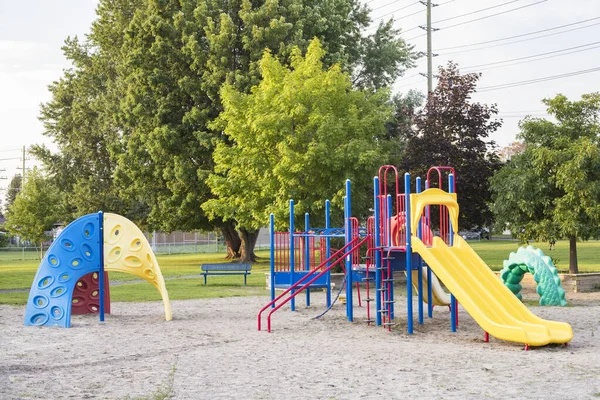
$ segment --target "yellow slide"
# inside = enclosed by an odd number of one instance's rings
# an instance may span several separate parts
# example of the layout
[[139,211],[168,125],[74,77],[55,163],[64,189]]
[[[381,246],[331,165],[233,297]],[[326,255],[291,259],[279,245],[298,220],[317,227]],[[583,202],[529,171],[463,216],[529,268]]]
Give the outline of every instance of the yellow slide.
[[[450,294],[445,292],[436,276],[432,273],[431,277],[432,295],[432,304],[435,306],[446,306],[450,305]],[[422,267],[422,285],[424,293],[423,299],[427,304],[427,267]],[[412,279],[413,287],[418,291],[418,271],[412,271]]]
[[552,343],[566,343],[570,341],[573,335],[571,326],[566,323],[544,320],[535,315],[506,287],[502,283],[470,246],[458,235],[454,235],[454,246],[448,247],[440,237],[434,237],[432,247],[426,247],[420,239],[412,235],[412,249],[421,255],[423,259],[437,276],[457,299],[464,308],[485,331],[496,338],[536,346],[540,346]]

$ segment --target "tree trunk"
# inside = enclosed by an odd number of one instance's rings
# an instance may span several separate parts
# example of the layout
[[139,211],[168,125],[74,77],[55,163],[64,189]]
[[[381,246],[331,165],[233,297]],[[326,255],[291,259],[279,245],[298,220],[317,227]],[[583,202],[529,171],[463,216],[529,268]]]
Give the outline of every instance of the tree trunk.
[[225,222],[220,228],[224,238],[227,252],[226,257],[227,260],[238,258],[240,257],[240,253],[241,240],[234,226],[233,222]]
[[576,246],[577,240],[576,236],[570,236],[569,239],[570,244],[569,255],[569,273],[574,274],[575,274],[579,273],[578,266],[577,254],[577,250]]
[[43,242],[41,242],[40,245],[40,260],[43,260]]
[[249,231],[244,229],[240,229],[239,231],[242,243],[240,249],[240,258],[242,263],[251,263],[256,261],[256,256],[254,250],[259,233],[259,230],[253,231]]

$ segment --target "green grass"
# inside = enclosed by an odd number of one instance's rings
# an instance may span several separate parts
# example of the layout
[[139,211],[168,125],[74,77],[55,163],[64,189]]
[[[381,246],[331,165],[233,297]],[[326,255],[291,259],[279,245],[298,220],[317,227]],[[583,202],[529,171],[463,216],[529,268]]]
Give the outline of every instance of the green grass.
[[[209,276],[207,285],[203,285],[203,280],[199,275],[200,263],[224,262],[222,254],[209,254],[205,253],[195,254],[163,255],[156,256],[165,279],[170,298],[174,300],[239,296],[268,295],[265,283],[265,274],[269,271],[268,250],[261,250],[256,252],[260,260],[253,264],[252,274],[248,276],[248,286],[243,285],[243,276]],[[159,294],[153,286],[144,281],[140,282],[138,277],[128,274],[111,272],[108,277],[113,284],[110,289],[112,301],[149,301],[160,300]],[[39,261],[8,261],[0,259],[0,289],[29,289],[39,265]],[[468,242],[493,270],[501,270],[503,262],[512,251],[516,251],[520,245],[516,241],[501,240],[497,241],[474,241]],[[600,241],[578,242],[579,267],[581,272],[600,272]],[[558,241],[556,245],[556,250],[548,251],[548,245],[544,243],[530,243],[558,261],[557,268],[562,272],[568,272],[569,248],[568,241]],[[25,305],[29,294],[25,292],[1,292],[0,297],[0,304]]]
[[[503,265],[503,261],[509,257],[510,252],[515,252],[521,245],[516,241],[507,240],[491,241],[483,240],[481,241],[469,241],[469,244],[488,265],[492,270],[501,270]],[[600,241],[593,241],[581,242],[577,243],[578,261],[580,273],[600,272]],[[548,243],[542,243],[530,242],[530,245],[541,249],[544,253],[552,258],[559,272],[563,273],[567,273],[569,269],[569,242],[566,240],[556,242],[555,250],[549,251],[549,247]]]

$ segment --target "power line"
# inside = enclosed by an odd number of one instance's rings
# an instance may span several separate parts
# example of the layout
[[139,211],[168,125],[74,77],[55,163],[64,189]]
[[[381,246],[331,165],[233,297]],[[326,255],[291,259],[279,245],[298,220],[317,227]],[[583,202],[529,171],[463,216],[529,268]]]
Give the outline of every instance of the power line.
[[443,19],[432,22],[434,23],[438,23],[447,21],[455,19],[474,14],[503,6],[509,4],[516,2],[521,0],[513,0],[506,2],[492,6],[467,13],[456,16]]
[[[462,45],[443,48],[435,49],[435,51],[441,51],[455,49],[465,47],[477,46],[482,44],[486,44],[527,36],[535,34],[563,28],[566,27],[580,24],[585,23],[591,21],[600,19],[600,17],[595,17],[589,19],[577,22],[567,24],[555,27],[527,33],[491,40],[480,42],[473,43]],[[452,54],[451,52],[447,54]]]
[[[482,17],[474,19],[451,25],[444,27],[438,28],[438,30],[444,30],[478,21],[494,17],[500,15],[515,11],[536,5],[542,3],[549,1],[547,0],[539,0],[539,1],[519,7],[492,14]],[[409,41],[426,35],[427,34],[422,34],[406,40]],[[420,27],[416,27],[409,30],[413,30]],[[409,31],[404,31],[407,32]]]
[[[393,1],[391,2],[374,8],[370,11],[373,11],[386,7],[395,3],[397,3],[397,1]],[[419,4],[419,1],[416,1],[406,6],[400,8],[395,11],[400,11],[407,8],[411,7],[414,5]],[[379,18],[378,16],[377,18]]]
[[591,73],[600,71],[600,67],[596,67],[590,69],[577,71],[551,76],[521,81],[483,87],[479,88],[477,92],[483,92],[502,89],[523,86],[531,84],[564,78],[579,75]]
[[[370,27],[366,28],[365,27],[365,31],[376,29],[378,27],[374,25],[376,22],[380,22],[386,17],[392,15],[401,10],[408,7],[406,5],[405,7],[398,9],[392,11],[377,17],[374,17],[373,21]],[[403,16],[399,18],[394,18],[394,23],[401,20],[421,13],[426,11],[426,9],[422,9],[420,10]],[[448,1],[434,5],[437,7],[439,7],[455,1],[457,0],[448,0]],[[419,1],[415,3],[421,3]]]
[[[600,46],[596,46],[589,48],[585,49],[581,49],[582,48],[600,44],[600,41],[590,43],[586,44],[558,50],[522,57],[488,63],[470,66],[464,67],[460,69],[477,69],[480,67],[509,63],[509,62],[523,60],[536,61],[538,60],[529,60],[537,57],[553,54],[555,55],[548,57],[539,58],[539,60],[570,54],[577,52],[590,50],[596,48]],[[576,51],[563,54],[556,54],[574,49],[580,49]],[[509,66],[508,65],[499,66],[499,67]],[[513,66],[514,64],[508,64]],[[522,63],[515,63],[520,64]]]
[[406,84],[399,86],[395,87],[398,89],[405,87],[411,86],[427,81],[427,79],[421,79],[421,80]]

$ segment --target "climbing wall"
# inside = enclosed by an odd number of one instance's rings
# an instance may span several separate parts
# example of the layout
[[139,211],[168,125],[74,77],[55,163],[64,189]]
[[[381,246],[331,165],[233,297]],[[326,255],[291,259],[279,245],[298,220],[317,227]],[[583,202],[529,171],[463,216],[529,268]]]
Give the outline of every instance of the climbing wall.
[[143,234],[133,222],[117,214],[104,213],[104,255],[106,271],[117,271],[132,274],[144,279],[153,284],[162,296],[165,312],[165,317],[167,321],[172,319],[172,315],[170,303],[164,280],[158,263],[149,243]]
[[30,291],[24,319],[25,325],[70,327],[71,303],[76,282],[85,275],[100,271],[100,222],[98,214],[91,214],[79,218],[67,226],[52,244],[37,271]]
[[[72,309],[71,314],[74,315],[94,313],[99,313],[99,273],[93,272],[84,276],[78,280],[74,288],[72,299]],[[110,314],[110,308],[109,285],[108,275],[105,271],[104,276],[104,311],[106,314]]]

